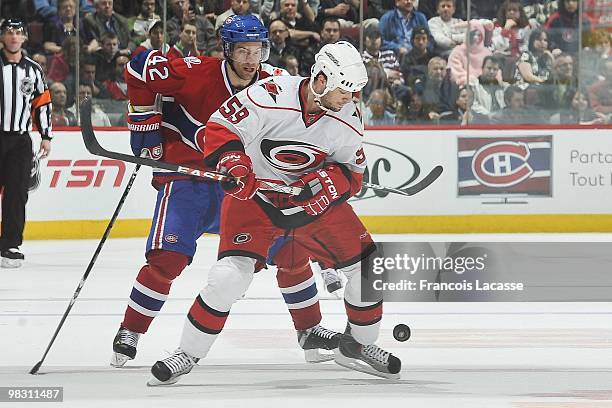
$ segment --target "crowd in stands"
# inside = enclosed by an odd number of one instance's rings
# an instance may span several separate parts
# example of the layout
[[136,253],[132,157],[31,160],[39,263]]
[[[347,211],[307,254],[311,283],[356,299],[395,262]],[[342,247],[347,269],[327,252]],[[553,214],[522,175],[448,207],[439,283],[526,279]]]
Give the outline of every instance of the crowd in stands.
[[309,76],[315,54],[326,44],[346,39],[361,49],[370,80],[362,93],[363,114],[366,125],[571,124],[612,124],[612,83],[611,26],[600,23],[612,14],[610,1],[584,0],[582,14],[577,0],[167,0],[167,23],[161,21],[163,1],[155,0],[79,0],[78,28],[76,0],[0,0],[0,16],[20,18],[28,23],[27,51],[47,72],[53,105],[53,126],[77,126],[76,102],[86,96],[94,97],[93,123],[98,126],[124,125],[127,95],[123,72],[130,58],[145,49],[162,49],[171,58],[202,55],[224,58],[218,34],[226,16],[256,14],[269,29],[271,53],[267,64],[285,69],[291,75]]

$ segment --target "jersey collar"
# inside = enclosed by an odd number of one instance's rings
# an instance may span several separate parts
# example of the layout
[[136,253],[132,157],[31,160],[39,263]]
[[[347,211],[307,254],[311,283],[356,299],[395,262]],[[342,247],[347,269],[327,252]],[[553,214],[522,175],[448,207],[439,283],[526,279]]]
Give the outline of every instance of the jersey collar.
[[311,78],[304,78],[301,82],[299,86],[299,99],[301,110],[302,115],[302,119],[306,127],[307,128],[314,124],[321,118],[327,113],[323,109],[320,113],[312,114],[307,113],[307,103],[306,105],[307,97],[307,92],[308,82]]

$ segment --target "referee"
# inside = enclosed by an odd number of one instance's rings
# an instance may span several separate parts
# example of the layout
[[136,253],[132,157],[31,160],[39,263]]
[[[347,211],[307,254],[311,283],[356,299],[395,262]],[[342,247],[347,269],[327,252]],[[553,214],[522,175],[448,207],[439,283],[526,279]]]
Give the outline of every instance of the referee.
[[16,268],[21,266],[24,256],[18,248],[22,244],[25,222],[25,208],[28,197],[28,187],[33,158],[32,141],[29,132],[32,128],[33,119],[42,138],[38,154],[43,158],[47,157],[50,151],[51,131],[51,99],[41,67],[21,51],[26,38],[23,22],[13,19],[6,19],[0,25],[0,39],[4,46],[0,53],[1,61],[0,68],[0,186],[3,190],[2,197],[2,221],[0,235],[0,267]]

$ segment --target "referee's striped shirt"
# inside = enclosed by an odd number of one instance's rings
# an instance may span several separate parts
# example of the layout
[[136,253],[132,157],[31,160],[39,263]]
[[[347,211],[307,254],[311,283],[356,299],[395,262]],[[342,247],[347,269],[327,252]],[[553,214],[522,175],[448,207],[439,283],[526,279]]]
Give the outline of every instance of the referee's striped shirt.
[[0,79],[0,130],[7,132],[15,132],[24,133],[32,130],[32,120],[34,120],[37,128],[44,139],[52,138],[51,129],[51,98],[42,69],[38,63],[23,54],[19,63],[8,63],[4,52],[0,51],[1,62]]

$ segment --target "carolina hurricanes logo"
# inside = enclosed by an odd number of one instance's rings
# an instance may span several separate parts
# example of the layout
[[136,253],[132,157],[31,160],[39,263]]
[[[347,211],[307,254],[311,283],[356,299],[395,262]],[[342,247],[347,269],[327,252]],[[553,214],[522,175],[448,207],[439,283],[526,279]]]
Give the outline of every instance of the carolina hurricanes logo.
[[300,172],[304,172],[305,170],[318,168],[328,154],[319,147],[307,143],[288,140],[283,140],[275,141],[267,139],[263,139],[260,146],[263,155],[271,166],[281,171],[291,173]]
[[501,141],[482,146],[475,154],[472,160],[472,167],[475,177],[481,184],[492,187],[506,187],[516,185],[531,176],[534,171],[527,162],[530,155],[529,147],[526,143],[520,142]]
[[280,94],[279,93],[281,89],[273,80],[270,80],[260,85],[268,92],[268,93],[272,98],[276,103],[276,96]]

